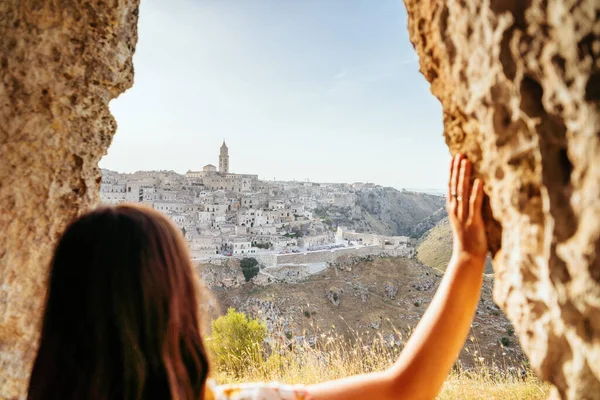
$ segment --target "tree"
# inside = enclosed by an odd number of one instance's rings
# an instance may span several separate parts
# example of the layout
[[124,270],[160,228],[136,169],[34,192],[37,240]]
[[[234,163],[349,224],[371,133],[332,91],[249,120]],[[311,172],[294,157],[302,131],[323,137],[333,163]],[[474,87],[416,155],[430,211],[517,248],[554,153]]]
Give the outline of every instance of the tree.
[[250,281],[254,276],[258,275],[260,269],[258,265],[258,261],[254,258],[243,258],[240,262],[240,266],[242,270],[246,282]]
[[257,319],[254,319],[241,312],[236,312],[235,308],[229,308],[227,314],[218,318],[212,322],[212,335],[207,342],[214,359],[220,370],[229,372],[238,377],[242,376],[244,369],[249,365],[263,362],[264,342],[266,335],[266,326]]

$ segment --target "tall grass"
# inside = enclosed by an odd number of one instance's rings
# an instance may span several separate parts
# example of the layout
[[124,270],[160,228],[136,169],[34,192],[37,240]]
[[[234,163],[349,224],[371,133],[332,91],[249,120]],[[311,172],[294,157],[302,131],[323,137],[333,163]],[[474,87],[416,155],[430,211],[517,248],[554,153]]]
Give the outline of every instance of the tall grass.
[[[329,332],[306,332],[303,336],[290,338],[290,334],[281,329],[267,338],[268,345],[256,344],[247,349],[248,353],[244,358],[251,360],[263,360],[259,362],[249,362],[240,371],[238,362],[234,369],[222,364],[217,366],[215,376],[219,383],[231,383],[261,381],[276,381],[294,384],[311,384],[349,376],[383,370],[391,366],[397,359],[405,343],[401,331],[394,336],[385,337],[379,334],[375,339],[364,340],[362,336],[355,333],[350,339],[336,333],[334,326]],[[524,366],[523,370],[510,367],[505,363],[485,360],[480,357],[477,349],[469,353],[473,358],[472,366],[467,367],[457,362],[437,399],[500,399],[531,400],[546,399],[550,391],[549,385],[541,382]],[[475,338],[471,337],[472,348],[479,348]]]

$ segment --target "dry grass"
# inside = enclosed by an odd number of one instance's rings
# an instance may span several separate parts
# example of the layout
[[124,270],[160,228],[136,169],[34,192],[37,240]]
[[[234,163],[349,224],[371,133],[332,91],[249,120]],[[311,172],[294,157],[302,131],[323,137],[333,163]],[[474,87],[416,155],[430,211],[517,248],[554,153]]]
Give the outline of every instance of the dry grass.
[[448,218],[446,217],[424,235],[419,241],[417,248],[417,258],[424,264],[441,271],[445,271],[452,254],[452,236],[450,224]]
[[540,382],[536,377],[531,376],[523,380],[513,376],[508,376],[501,379],[490,379],[486,377],[484,373],[480,375],[479,373],[465,375],[463,374],[452,373],[448,378],[444,385],[443,389],[437,399],[442,400],[469,399],[527,400],[544,400],[548,398],[550,391],[550,386]]
[[[428,266],[443,272],[447,267],[452,255],[452,250],[453,242],[451,226],[447,216],[442,220],[419,239],[417,246],[417,257],[419,261]],[[490,256],[486,261],[485,274],[491,274],[494,272]]]
[[[269,338],[270,345],[267,350],[258,350],[259,354],[252,355],[252,359],[263,361],[250,364],[243,372],[228,371],[223,365],[215,376],[220,383],[229,383],[261,381],[265,382],[276,381],[294,384],[311,384],[349,376],[383,370],[392,365],[400,353],[404,343],[397,341],[393,343],[388,339],[381,337],[371,343],[364,343],[357,337],[355,342],[351,343],[341,335],[323,333],[305,336],[314,338],[310,341],[305,340],[287,341],[284,334]],[[529,370],[523,376],[521,371],[495,363],[488,365],[475,351],[473,355],[475,367],[467,369],[457,365],[449,376],[438,399],[474,399],[531,400],[546,399],[550,391],[549,385],[541,382]]]

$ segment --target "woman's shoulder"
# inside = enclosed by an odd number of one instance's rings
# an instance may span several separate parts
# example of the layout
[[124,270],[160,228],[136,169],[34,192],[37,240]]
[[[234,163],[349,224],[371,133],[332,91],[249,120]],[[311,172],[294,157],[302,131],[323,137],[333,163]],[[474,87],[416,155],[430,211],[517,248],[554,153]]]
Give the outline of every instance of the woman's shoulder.
[[209,379],[207,385],[205,400],[310,400],[304,385],[290,385],[275,383],[248,383],[221,385],[217,385],[214,381]]

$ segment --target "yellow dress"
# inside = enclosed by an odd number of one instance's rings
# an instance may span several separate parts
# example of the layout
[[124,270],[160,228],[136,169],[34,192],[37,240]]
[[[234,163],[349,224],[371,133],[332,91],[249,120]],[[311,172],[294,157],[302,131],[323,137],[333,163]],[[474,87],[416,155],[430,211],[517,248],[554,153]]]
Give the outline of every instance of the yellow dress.
[[308,393],[303,385],[288,385],[276,383],[246,383],[238,384],[218,385],[211,379],[207,380],[205,400],[310,400]]

